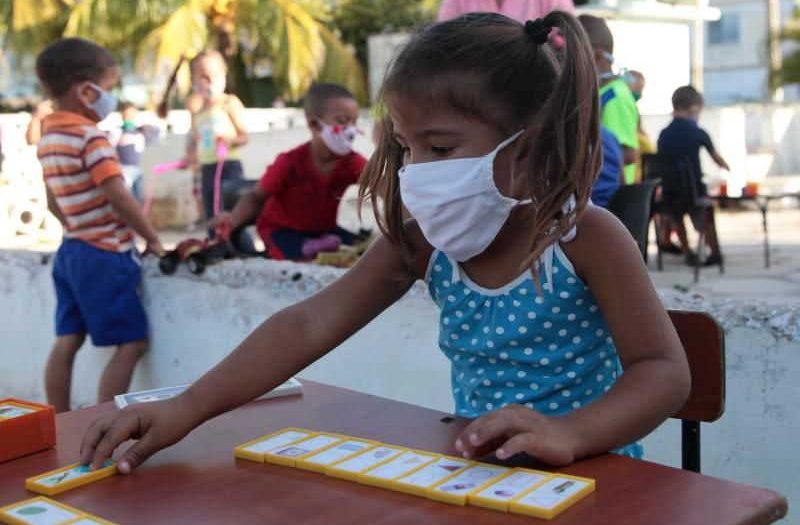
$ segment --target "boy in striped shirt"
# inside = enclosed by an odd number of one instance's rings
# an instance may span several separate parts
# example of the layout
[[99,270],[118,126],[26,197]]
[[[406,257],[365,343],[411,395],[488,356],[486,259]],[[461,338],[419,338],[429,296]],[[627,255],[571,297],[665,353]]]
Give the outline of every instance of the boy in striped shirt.
[[56,341],[47,363],[45,378],[48,402],[59,412],[69,410],[71,378],[74,358],[89,333],[95,346],[113,346],[117,349],[104,370],[99,387],[99,402],[111,401],[115,395],[127,391],[135,365],[148,346],[148,328],[146,316],[138,292],[141,274],[134,244],[134,231],[145,239],[149,251],[161,256],[164,251],[155,232],[126,187],[115,151],[102,131],[95,125],[117,107],[117,100],[109,91],[119,83],[120,71],[111,54],[103,48],[86,40],[71,38],[59,40],[47,48],[37,57],[36,70],[42,86],[53,101],[56,111],[43,120],[43,137],[38,146],[38,155],[43,168],[49,207],[65,228],[64,239],[54,259],[53,274],[57,300],[56,319]]

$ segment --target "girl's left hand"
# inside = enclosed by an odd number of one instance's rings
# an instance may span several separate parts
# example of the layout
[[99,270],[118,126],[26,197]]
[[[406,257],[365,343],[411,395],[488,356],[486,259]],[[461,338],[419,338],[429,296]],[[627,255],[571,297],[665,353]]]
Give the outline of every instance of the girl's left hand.
[[466,458],[480,457],[493,451],[498,459],[504,460],[523,452],[542,462],[555,466],[562,466],[570,464],[576,459],[578,437],[564,418],[546,416],[520,405],[510,405],[487,415],[476,419],[464,429],[456,442],[455,447]]

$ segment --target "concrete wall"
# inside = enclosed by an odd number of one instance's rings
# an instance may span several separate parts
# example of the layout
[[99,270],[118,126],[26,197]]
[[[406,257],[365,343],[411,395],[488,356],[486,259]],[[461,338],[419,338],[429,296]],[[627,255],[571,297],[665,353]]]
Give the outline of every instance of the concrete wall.
[[[703,427],[703,468],[707,474],[772,488],[793,499],[800,498],[800,481],[795,474],[800,467],[795,440],[800,433],[800,383],[800,310],[794,304],[746,304],[730,301],[708,305],[691,296],[663,291],[664,302],[671,307],[710,310],[726,327],[728,371],[727,412],[721,421]],[[151,260],[145,264],[144,298],[152,325],[153,346],[136,371],[133,389],[180,384],[194,380],[216,363],[269,314],[312,294],[338,277],[340,270],[288,263],[256,261],[232,261],[210,268],[202,278],[191,277],[183,268],[173,277],[160,276]],[[437,312],[421,285],[416,287],[401,301],[328,356],[303,371],[300,376],[442,410],[451,410],[448,363],[437,348]],[[0,333],[3,342],[0,363],[0,397],[11,395],[34,400],[43,400],[42,373],[52,339],[54,298],[50,282],[50,263],[35,253],[0,251]],[[87,346],[78,356],[73,397],[76,406],[93,405],[99,375],[111,351]],[[679,425],[670,421],[646,440],[647,458],[673,465],[679,465]]]

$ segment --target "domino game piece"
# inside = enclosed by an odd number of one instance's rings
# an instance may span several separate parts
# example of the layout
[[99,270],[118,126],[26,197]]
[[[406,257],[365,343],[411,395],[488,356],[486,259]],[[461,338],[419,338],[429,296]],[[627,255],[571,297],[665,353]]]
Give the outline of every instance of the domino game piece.
[[325,470],[326,475],[358,482],[361,482],[361,474],[367,470],[389,461],[404,452],[404,449],[398,447],[383,445],[378,445],[359,454],[329,466]]
[[296,460],[319,452],[328,448],[342,441],[344,437],[333,434],[319,433],[301,441],[296,442],[286,445],[282,445],[264,453],[265,462],[292,467],[296,466]]
[[509,511],[515,513],[546,519],[551,519],[579,501],[595,490],[595,480],[558,474],[553,476],[542,484],[537,486],[513,500],[509,504]]
[[36,497],[0,508],[0,522],[10,525],[116,525],[111,522],[84,512],[76,508],[66,505],[45,497]]
[[515,498],[542,483],[552,475],[548,473],[524,469],[515,469],[510,472],[490,485],[480,490],[468,495],[468,504],[505,512],[508,512],[509,502]]
[[448,478],[455,476],[458,473],[468,467],[474,465],[474,463],[463,459],[445,456],[440,457],[436,460],[415,471],[401,477],[395,480],[395,490],[415,495],[424,497],[429,489]]
[[361,482],[365,484],[371,485],[394,490],[395,485],[394,480],[401,477],[416,471],[439,458],[439,456],[434,454],[412,450],[405,450],[403,453],[388,461],[368,470],[364,471],[361,477]]
[[326,466],[345,460],[378,444],[377,442],[353,438],[343,440],[343,441],[323,450],[306,456],[298,457],[295,462],[295,467],[308,470],[324,473]]
[[503,467],[481,463],[477,463],[435,486],[426,493],[430,499],[457,505],[466,505],[470,493],[480,490],[485,486],[495,481],[501,476],[507,473],[510,469]]
[[265,462],[265,453],[276,448],[294,443],[310,437],[313,433],[312,431],[294,428],[286,428],[270,434],[263,436],[234,448],[234,456],[238,458],[258,462]]
[[117,473],[117,467],[115,462],[107,460],[102,468],[92,471],[88,465],[74,464],[26,479],[25,486],[30,491],[50,496],[112,476]]

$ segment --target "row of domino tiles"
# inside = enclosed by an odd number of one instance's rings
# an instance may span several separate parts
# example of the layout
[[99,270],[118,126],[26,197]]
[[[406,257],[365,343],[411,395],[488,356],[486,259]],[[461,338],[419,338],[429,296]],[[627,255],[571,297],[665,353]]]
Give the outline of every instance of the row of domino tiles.
[[550,520],[595,490],[595,481],[591,479],[520,468],[510,468],[397,446],[335,433],[321,432],[297,428],[286,428],[240,445],[233,450],[236,458],[298,468],[322,473],[326,475],[457,505],[471,505]]

